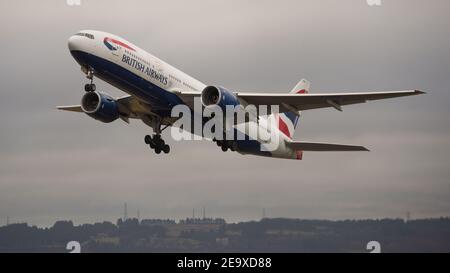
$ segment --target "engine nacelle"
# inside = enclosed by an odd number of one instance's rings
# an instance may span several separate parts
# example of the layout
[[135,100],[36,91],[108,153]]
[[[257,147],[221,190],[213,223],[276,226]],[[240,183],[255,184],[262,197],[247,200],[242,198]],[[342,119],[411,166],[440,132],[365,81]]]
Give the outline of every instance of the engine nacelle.
[[107,123],[114,121],[119,118],[119,111],[117,102],[113,98],[106,94],[97,92],[88,92],[82,97],[81,106],[82,110],[88,115],[93,118],[102,122]]
[[240,104],[240,103],[236,96],[230,91],[222,87],[210,86],[208,86],[203,90],[201,95],[202,103],[205,107],[213,105],[217,105],[222,108],[225,112],[227,104],[228,105],[235,106]]

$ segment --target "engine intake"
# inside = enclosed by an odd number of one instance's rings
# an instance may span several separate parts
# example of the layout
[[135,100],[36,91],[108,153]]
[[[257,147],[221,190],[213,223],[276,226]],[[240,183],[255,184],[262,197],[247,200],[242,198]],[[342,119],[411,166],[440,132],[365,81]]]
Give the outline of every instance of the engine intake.
[[119,118],[119,111],[117,102],[113,98],[106,94],[97,92],[87,92],[82,98],[81,103],[81,107],[84,112],[91,117],[102,122],[107,123],[114,121]]
[[213,105],[217,105],[221,107],[221,108],[225,110],[226,106],[229,105],[235,106],[240,104],[239,100],[237,98],[234,94],[234,93],[222,87],[211,86],[207,86],[202,92],[201,96],[202,102],[202,104],[206,107]]

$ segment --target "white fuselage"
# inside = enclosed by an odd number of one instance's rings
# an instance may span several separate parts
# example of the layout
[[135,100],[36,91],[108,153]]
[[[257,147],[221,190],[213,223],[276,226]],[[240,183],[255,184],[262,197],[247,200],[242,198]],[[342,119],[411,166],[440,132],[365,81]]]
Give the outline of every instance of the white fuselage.
[[[194,110],[192,102],[182,101],[176,94],[180,92],[196,92],[201,93],[206,86],[205,84],[188,75],[122,38],[109,33],[91,30],[87,30],[71,37],[68,43],[70,51],[85,72],[90,68],[94,68],[97,77],[109,83],[127,93],[149,104],[157,115],[168,116],[172,107],[178,104],[185,104]],[[260,153],[260,151],[238,151],[245,154],[252,154],[283,158],[299,158],[298,152],[292,150],[284,145],[289,138],[274,126],[267,126],[267,117],[260,117],[260,123],[241,124],[234,128],[245,133],[245,126],[257,127],[268,132],[275,129],[278,139],[276,149],[270,148],[270,153]],[[267,144],[256,135],[248,135],[251,139],[256,140],[260,145],[259,149]],[[269,118],[272,122],[276,122],[276,117],[270,114]]]

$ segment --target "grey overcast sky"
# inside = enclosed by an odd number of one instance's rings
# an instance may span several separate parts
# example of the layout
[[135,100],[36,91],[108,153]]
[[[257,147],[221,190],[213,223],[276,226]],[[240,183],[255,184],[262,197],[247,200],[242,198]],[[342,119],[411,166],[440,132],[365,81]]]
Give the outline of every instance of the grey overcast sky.
[[[81,0],[82,6],[71,7],[63,0],[32,1],[0,1],[0,225],[5,224],[8,215],[11,222],[27,222],[37,225],[51,225],[56,219],[71,219],[78,223],[117,219],[122,216],[123,203],[128,202],[129,216],[134,216],[138,207],[143,218],[184,218],[206,206],[207,216],[222,217],[229,221],[260,219],[263,206],[268,217],[324,218],[328,219],[404,217],[409,210],[412,217],[450,216],[450,21],[448,0],[383,0],[381,7],[369,7],[365,0],[249,0],[215,0],[145,1]],[[429,94],[346,107],[343,113],[332,110],[314,110],[305,112],[296,133],[296,139],[365,145],[371,149],[371,153],[305,153],[303,162],[254,157],[222,152],[211,142],[174,142],[166,132],[173,151],[167,156],[157,156],[143,144],[143,136],[152,131],[139,121],[102,124],[82,114],[60,112],[54,109],[55,105],[79,103],[83,92],[84,76],[67,49],[67,38],[81,29],[103,30],[123,37],[207,84],[219,84],[234,90],[265,92],[288,92],[302,77],[312,81],[312,92],[424,89]],[[111,86],[97,81],[97,88],[116,96],[124,94]]]

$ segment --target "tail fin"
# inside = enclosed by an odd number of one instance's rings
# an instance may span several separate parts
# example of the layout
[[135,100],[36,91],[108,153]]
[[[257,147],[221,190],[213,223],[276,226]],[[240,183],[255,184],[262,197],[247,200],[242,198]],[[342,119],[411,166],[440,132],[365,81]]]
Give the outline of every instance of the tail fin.
[[[278,120],[278,126],[279,130],[285,134],[285,135],[291,139],[293,139],[292,138],[294,134],[296,126],[297,127],[301,112],[291,112],[293,111],[289,112],[280,113]],[[295,93],[302,94],[309,93],[311,83],[303,78],[302,80],[298,82],[296,86],[289,92],[291,93]]]
[[290,93],[296,93],[300,94],[309,93],[311,83],[308,81],[304,79],[302,79],[302,80],[298,82],[296,86],[294,87]]

